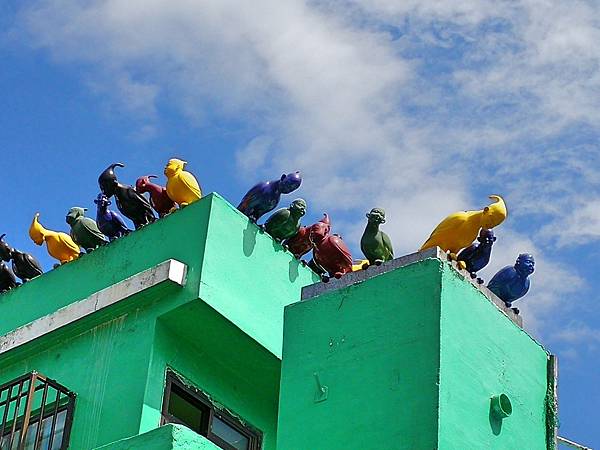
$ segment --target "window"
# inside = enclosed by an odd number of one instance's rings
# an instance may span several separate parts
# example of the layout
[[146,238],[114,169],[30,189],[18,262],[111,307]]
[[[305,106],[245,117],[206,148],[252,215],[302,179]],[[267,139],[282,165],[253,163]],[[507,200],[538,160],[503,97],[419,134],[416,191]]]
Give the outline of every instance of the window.
[[33,372],[0,386],[0,450],[63,450],[68,448],[75,398],[75,394],[59,384],[36,372]]
[[260,433],[252,429],[230,414],[216,407],[207,396],[200,391],[186,386],[172,371],[168,371],[163,407],[162,420],[161,424],[170,423],[178,423],[186,426],[209,439],[223,449],[228,450],[260,450],[261,438]]

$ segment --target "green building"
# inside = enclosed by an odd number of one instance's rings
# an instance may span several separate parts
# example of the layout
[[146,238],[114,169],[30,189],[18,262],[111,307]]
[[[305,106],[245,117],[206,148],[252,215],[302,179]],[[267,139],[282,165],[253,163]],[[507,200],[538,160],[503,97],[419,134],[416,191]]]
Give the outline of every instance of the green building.
[[520,327],[519,318],[504,309],[493,295],[472,283],[436,250],[413,254],[326,284],[216,193],[190,206],[0,296],[0,449],[148,450],[187,449],[343,450],[519,449],[530,450],[555,448],[555,359]]

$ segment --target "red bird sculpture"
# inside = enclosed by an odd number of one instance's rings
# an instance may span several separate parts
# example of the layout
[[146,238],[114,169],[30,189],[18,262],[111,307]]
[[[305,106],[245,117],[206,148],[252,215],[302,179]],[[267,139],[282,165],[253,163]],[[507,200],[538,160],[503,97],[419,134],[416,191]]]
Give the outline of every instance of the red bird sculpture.
[[313,256],[314,262],[328,273],[328,276],[322,276],[323,281],[328,281],[330,277],[341,278],[345,273],[352,272],[353,259],[349,249],[340,236],[336,234],[325,234],[317,232],[309,232],[309,238],[313,247]]
[[308,227],[304,226],[300,228],[297,234],[293,237],[286,240],[284,244],[286,248],[293,253],[296,258],[300,258],[309,252],[313,247],[310,237],[311,233],[315,236],[320,236],[324,237],[330,233],[330,223],[328,215],[324,213],[324,218],[318,222]]
[[159,178],[154,175],[149,175],[138,178],[136,182],[136,191],[141,194],[148,192],[150,195],[150,201],[151,205],[161,218],[173,211],[176,207],[175,202],[167,195],[166,188],[150,181],[153,178]]

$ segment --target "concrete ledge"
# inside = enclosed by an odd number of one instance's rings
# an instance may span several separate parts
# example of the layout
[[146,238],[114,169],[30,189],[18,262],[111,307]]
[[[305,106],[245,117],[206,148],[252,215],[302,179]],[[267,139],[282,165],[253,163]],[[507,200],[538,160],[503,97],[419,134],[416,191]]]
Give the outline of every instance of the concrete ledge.
[[22,326],[0,337],[0,355],[30,342],[51,332],[66,326],[150,288],[166,282],[184,286],[187,266],[177,260],[168,260],[155,266],[95,293],[90,296]]
[[506,307],[503,301],[483,285],[479,285],[476,281],[472,279],[469,273],[464,270],[459,269],[455,261],[450,261],[446,253],[438,247],[433,248],[399,257],[393,260],[386,262],[379,266],[370,266],[367,270],[363,270],[347,274],[339,279],[332,278],[328,283],[322,282],[307,286],[302,289],[301,299],[306,300],[326,293],[353,285],[387,272],[421,261],[432,258],[436,258],[451,265],[458,274],[478,290],[505,315],[518,326],[522,328],[523,324],[522,317],[514,313],[511,309]]
[[447,260],[446,254],[437,247],[436,248],[428,249],[422,252],[418,252],[396,258],[386,262],[379,266],[371,266],[366,270],[362,270],[346,274],[340,279],[333,278],[327,283],[322,282],[304,287],[302,290],[301,300],[306,300],[324,293],[336,290],[358,283],[376,276],[416,262],[431,258],[435,258]]
[[207,439],[184,426],[176,424],[168,424],[161,427],[139,435],[124,439],[97,448],[94,450],[220,450],[218,446]]

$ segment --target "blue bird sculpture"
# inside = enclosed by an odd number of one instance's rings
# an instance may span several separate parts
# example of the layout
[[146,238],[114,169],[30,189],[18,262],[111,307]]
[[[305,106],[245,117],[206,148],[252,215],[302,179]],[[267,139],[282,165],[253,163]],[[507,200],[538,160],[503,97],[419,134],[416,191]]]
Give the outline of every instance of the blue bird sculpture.
[[[508,308],[511,308],[512,302],[523,297],[529,291],[530,285],[530,281],[528,277],[535,271],[535,264],[534,257],[530,254],[523,253],[519,255],[514,266],[507,266],[496,273],[489,283],[487,287],[503,301]],[[519,314],[518,308],[512,308],[515,313]]]
[[492,247],[496,239],[492,230],[481,228],[477,241],[461,251],[457,257],[457,261],[462,261],[466,264],[466,269],[470,274],[473,279],[477,278],[477,282],[480,284],[484,283],[482,279],[477,277],[476,273],[486,267],[490,260]]
[[131,231],[126,225],[122,217],[114,211],[107,209],[111,202],[107,196],[101,193],[100,192],[94,202],[97,206],[97,211],[96,220],[99,230],[112,241],[125,235]]
[[237,209],[247,216],[254,224],[263,215],[275,209],[280,200],[281,194],[287,194],[292,192],[300,187],[302,180],[301,175],[299,171],[288,174],[283,174],[279,180],[258,183],[247,192],[240,203]]

